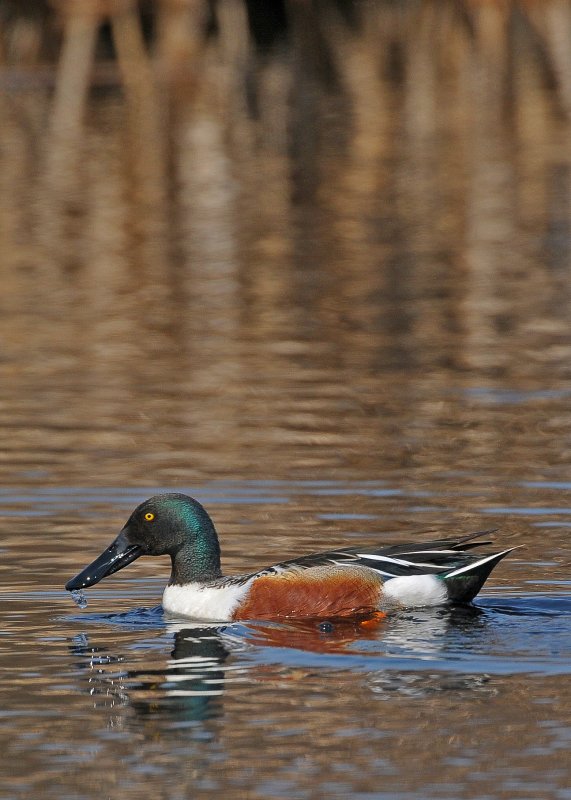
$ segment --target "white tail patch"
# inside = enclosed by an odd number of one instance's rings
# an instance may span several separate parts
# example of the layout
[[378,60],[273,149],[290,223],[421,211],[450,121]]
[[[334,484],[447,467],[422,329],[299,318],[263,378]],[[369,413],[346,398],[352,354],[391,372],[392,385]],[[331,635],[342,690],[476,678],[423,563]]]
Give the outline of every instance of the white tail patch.
[[440,605],[447,602],[448,598],[447,590],[443,581],[433,575],[420,575],[416,576],[402,576],[393,578],[384,583],[382,599],[386,599],[395,604],[406,607],[415,607]]

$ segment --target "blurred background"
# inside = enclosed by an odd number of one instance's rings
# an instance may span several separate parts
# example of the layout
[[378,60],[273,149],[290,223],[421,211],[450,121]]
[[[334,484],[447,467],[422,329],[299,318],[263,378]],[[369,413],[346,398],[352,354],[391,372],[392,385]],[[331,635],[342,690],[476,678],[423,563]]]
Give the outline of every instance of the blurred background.
[[[571,391],[570,281],[571,5],[561,0],[541,2],[379,2],[198,0],[33,2],[0,3],[0,141],[1,407],[3,482],[165,483],[215,477],[365,476],[447,468],[511,469],[538,436],[542,445],[530,473],[569,458],[568,415],[542,418],[543,392]],[[536,391],[507,418],[510,397]]]
[[[191,490],[229,506],[216,512],[224,532],[242,537],[224,551],[254,562],[289,552],[394,527],[498,524],[520,544],[524,524],[548,528],[555,561],[568,534],[566,491],[571,487],[571,282],[571,2],[376,2],[213,0],[14,2],[0,2],[0,413],[2,506],[16,535],[30,534],[30,513],[57,513],[50,530],[74,538],[68,551],[58,554],[58,567],[74,571],[86,538],[108,536],[111,507],[124,491],[126,508],[160,488]],[[261,505],[238,514],[228,480]],[[321,481],[337,482],[332,492],[301,498],[298,487]],[[103,487],[118,494],[100,494],[100,523],[86,493]],[[30,580],[61,584],[39,565]],[[538,557],[546,539],[531,536],[532,555]],[[252,520],[249,540],[244,538],[244,520]],[[374,484],[372,496],[354,488]],[[275,534],[260,543],[262,529]]]

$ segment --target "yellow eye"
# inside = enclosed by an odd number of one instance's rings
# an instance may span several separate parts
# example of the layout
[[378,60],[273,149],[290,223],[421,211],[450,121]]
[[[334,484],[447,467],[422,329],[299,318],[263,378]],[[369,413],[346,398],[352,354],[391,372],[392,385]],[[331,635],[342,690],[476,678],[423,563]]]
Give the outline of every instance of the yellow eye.
[[146,521],[150,521],[154,520],[155,516],[155,514],[151,512],[147,512],[144,517]]

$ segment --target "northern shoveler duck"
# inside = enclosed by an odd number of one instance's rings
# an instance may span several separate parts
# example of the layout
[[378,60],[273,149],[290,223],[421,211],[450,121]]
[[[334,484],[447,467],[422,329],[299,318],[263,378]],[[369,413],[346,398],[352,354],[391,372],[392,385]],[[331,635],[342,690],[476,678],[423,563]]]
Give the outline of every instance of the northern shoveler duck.
[[279,563],[256,572],[235,576],[222,576],[219,541],[212,519],[199,502],[184,494],[170,493],[152,497],[137,507],[113,543],[85,569],[65,585],[67,590],[74,591],[89,587],[126,566],[142,555],[170,555],[172,566],[170,579],[163,594],[163,608],[168,612],[189,617],[215,621],[311,617],[316,618],[358,617],[401,608],[470,602],[479,591],[495,565],[514,548],[487,554],[469,552],[474,548],[491,542],[472,541],[491,531],[483,531],[459,538],[449,538],[413,544],[402,544],[367,548],[351,547],[308,555]]

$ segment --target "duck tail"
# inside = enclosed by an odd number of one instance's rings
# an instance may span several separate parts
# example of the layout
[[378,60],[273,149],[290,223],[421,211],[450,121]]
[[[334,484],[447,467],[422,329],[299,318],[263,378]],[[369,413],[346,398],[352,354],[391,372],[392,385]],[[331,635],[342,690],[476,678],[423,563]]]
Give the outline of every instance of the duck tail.
[[512,547],[501,552],[485,556],[468,564],[444,574],[442,578],[447,588],[449,600],[454,603],[468,603],[477,595],[494,568],[504,557],[518,547]]

